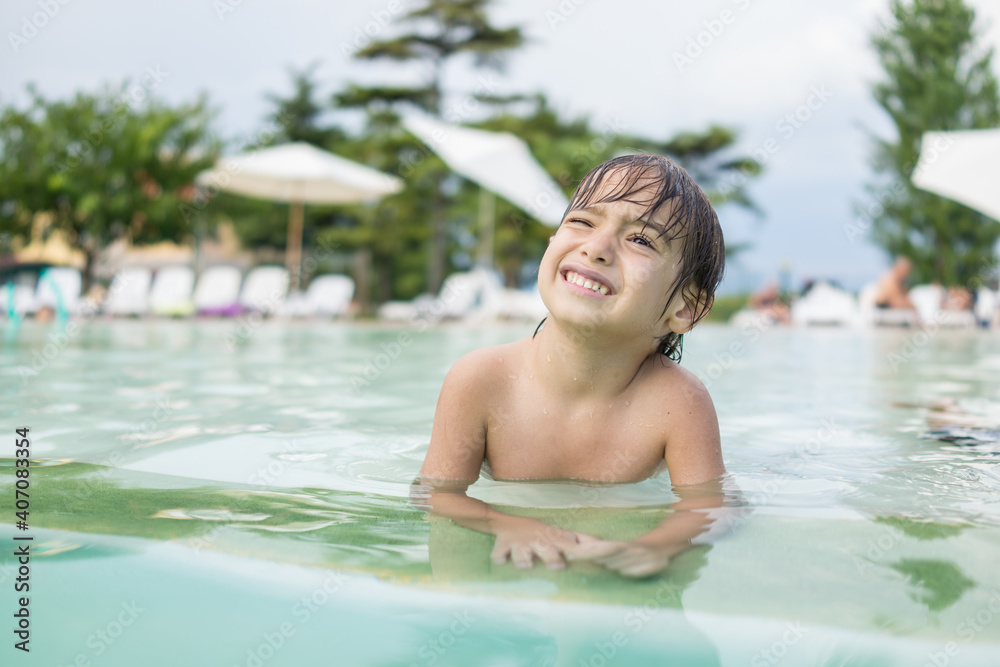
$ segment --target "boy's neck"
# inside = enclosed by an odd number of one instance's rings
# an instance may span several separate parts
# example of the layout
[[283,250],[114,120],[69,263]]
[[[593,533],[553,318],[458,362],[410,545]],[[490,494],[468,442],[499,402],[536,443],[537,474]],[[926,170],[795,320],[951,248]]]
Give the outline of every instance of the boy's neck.
[[548,320],[529,343],[532,353],[529,358],[535,377],[549,385],[558,396],[569,400],[591,398],[616,400],[628,389],[643,367],[657,353],[649,349],[649,342],[637,339],[623,340],[619,337],[603,338],[598,333],[583,336],[576,332],[560,328],[557,323]]

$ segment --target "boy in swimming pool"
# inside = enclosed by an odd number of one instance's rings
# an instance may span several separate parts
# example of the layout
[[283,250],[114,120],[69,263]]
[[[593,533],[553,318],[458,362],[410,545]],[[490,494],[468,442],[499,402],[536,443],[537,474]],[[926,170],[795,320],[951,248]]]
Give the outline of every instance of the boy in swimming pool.
[[534,519],[503,514],[464,493],[483,471],[498,480],[562,480],[628,482],[643,480],[666,468],[676,490],[691,489],[673,509],[694,510],[720,506],[718,483],[724,473],[717,417],[708,391],[694,375],[678,365],[683,337],[709,310],[724,269],[725,253],[721,226],[706,196],[683,169],[660,155],[628,155],[608,161],[591,171],[580,184],[542,259],[538,273],[538,288],[549,313],[531,338],[471,352],[457,361],[446,376],[438,401],[430,443],[415,493],[429,510],[469,528],[496,536],[493,561],[531,568],[535,557],[554,569],[565,567],[565,559],[592,559],[622,573],[642,576],[664,569],[674,555],[691,547],[691,539],[706,531],[711,519],[699,512],[675,512],[652,531],[631,542],[606,542],[585,534],[555,528]]

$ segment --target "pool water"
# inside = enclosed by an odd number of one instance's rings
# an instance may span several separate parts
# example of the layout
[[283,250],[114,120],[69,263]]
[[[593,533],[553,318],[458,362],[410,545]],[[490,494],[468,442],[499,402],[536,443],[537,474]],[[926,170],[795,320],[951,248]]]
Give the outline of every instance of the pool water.
[[[490,564],[491,538],[421,512],[408,497],[426,450],[438,391],[450,364],[466,351],[531,335],[534,325],[442,326],[420,330],[378,325],[157,321],[94,321],[68,331],[33,323],[4,328],[0,369],[7,444],[0,453],[2,614],[9,619],[16,609],[14,536],[31,535],[31,654],[15,651],[9,629],[0,654],[3,665],[567,665],[1000,665],[1000,380],[1000,336],[986,332],[748,329],[703,325],[686,341],[684,363],[708,384],[720,417],[726,466],[752,511],[715,542],[689,550],[660,575],[635,581],[582,562],[560,572]],[[571,484],[478,482],[469,493],[501,508],[607,538],[627,539],[655,526],[675,499],[666,474],[640,483],[597,487]],[[31,428],[30,530],[14,528],[14,430]]]

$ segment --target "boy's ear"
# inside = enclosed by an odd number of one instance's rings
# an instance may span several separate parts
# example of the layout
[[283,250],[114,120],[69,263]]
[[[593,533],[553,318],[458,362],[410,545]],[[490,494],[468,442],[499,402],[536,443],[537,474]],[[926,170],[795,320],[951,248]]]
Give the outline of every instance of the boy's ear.
[[711,307],[713,299],[702,294],[693,288],[687,287],[681,290],[681,294],[676,298],[676,302],[671,304],[666,315],[666,325],[673,333],[682,334],[689,332],[696,324],[695,318],[697,313],[701,311],[702,306],[707,303],[705,309],[706,313]]

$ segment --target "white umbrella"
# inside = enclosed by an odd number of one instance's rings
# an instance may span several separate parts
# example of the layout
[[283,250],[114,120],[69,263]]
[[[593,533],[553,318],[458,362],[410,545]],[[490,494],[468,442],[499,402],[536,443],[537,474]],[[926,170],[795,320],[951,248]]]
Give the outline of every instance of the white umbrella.
[[995,219],[1000,221],[1000,129],[985,129],[947,132],[927,132],[922,136],[920,157],[911,179],[917,187],[943,196],[973,208]]
[[[560,187],[535,160],[526,144],[519,138],[509,133],[491,132],[443,123],[426,117],[411,115],[403,119],[404,126],[437,154],[453,170],[491,192],[499,195],[535,218],[551,226],[558,226],[568,202]],[[485,197],[481,201],[480,219],[483,238],[481,258],[488,264],[492,255],[493,201]]]
[[298,286],[300,269],[303,210],[304,203],[323,204],[351,203],[372,201],[399,191],[404,184],[400,179],[300,142],[252,151],[235,156],[221,158],[213,169],[200,173],[196,182],[203,187],[215,187],[229,192],[271,201],[288,202],[290,206],[286,261],[294,289]]

